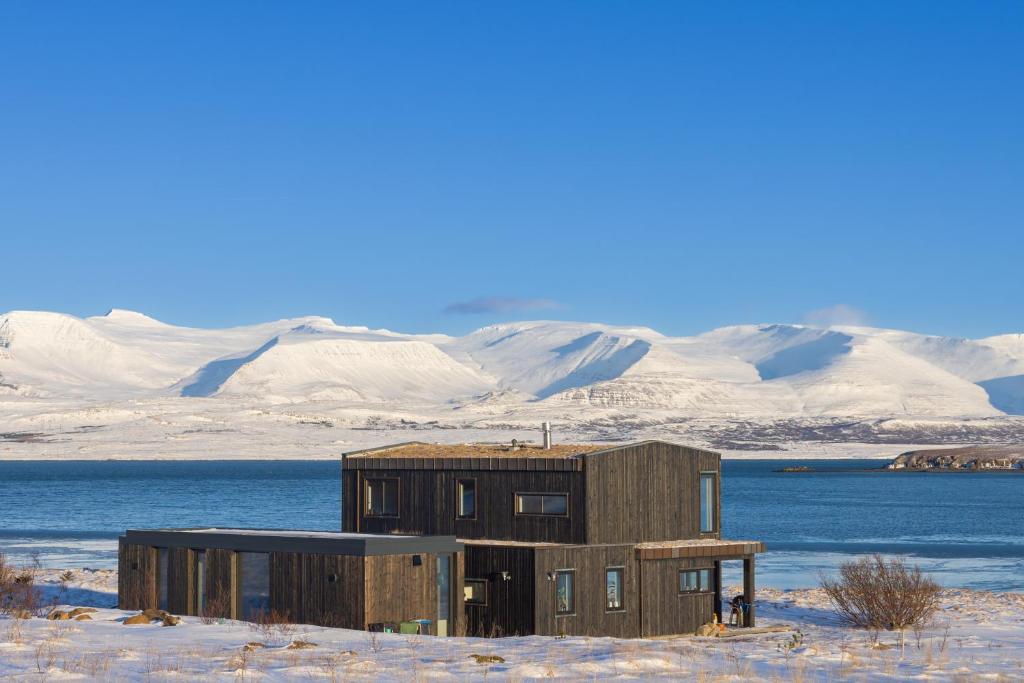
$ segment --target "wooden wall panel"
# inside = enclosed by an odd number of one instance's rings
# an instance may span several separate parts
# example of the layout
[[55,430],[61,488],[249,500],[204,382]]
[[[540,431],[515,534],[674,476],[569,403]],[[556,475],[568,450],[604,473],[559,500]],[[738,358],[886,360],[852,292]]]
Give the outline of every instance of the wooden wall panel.
[[[432,535],[454,535],[460,538],[577,543],[584,542],[584,487],[581,473],[566,471],[389,469],[385,470],[345,470],[342,506],[345,518],[343,530],[370,533],[410,533]],[[381,518],[362,516],[362,479],[379,478],[399,478],[399,517]],[[564,517],[515,515],[514,494],[518,492],[569,493],[569,515]],[[473,520],[456,519],[456,482],[459,478],[476,480],[477,514]],[[414,465],[424,459],[412,459]]]
[[[719,454],[658,442],[646,442],[618,450],[586,457],[584,469],[586,496],[586,527],[585,542],[591,544],[622,543],[699,538],[699,474],[702,470],[720,472]],[[717,533],[702,535],[716,538]]]
[[127,544],[119,539],[118,566],[118,608],[128,610],[157,608],[157,551],[154,547]]
[[295,553],[273,552],[269,554],[270,572],[270,609],[278,616],[296,623],[301,623],[303,619],[301,597],[301,575],[302,555]]
[[364,558],[353,556],[306,554],[301,557],[301,623],[353,629],[365,629],[363,600],[364,594]]
[[[486,606],[464,605],[467,634],[473,636],[499,636],[532,635],[536,633],[534,623],[534,591],[535,587],[534,548],[529,546],[467,545],[465,547],[465,578],[483,579],[487,581],[488,602]],[[510,572],[510,580],[506,581],[496,576],[504,571]],[[457,596],[462,599],[461,589]]]
[[228,549],[205,549],[204,581],[204,603],[203,616],[223,618],[235,618],[238,612],[238,603],[236,587],[237,561],[235,552]]
[[[541,635],[580,635],[622,637],[639,637],[641,605],[639,597],[639,574],[634,545],[616,545],[561,547],[537,547],[534,577],[536,583],[535,610],[536,634]],[[571,616],[556,616],[555,582],[548,579],[548,573],[562,569],[575,569],[575,614]],[[606,569],[614,567],[623,567],[623,611],[607,611]]]
[[675,634],[692,633],[701,625],[710,621],[715,611],[715,592],[690,594],[679,594],[679,571],[685,569],[716,568],[713,558],[673,559],[645,560],[640,562],[641,624],[641,633],[643,637]]
[[436,555],[420,554],[420,565],[413,564],[414,554],[402,555],[372,556],[365,557],[365,623],[398,622],[415,619],[430,619],[433,623],[437,618],[438,609],[437,568]]
[[168,611],[174,614],[185,615],[191,614],[193,610],[191,608],[194,603],[194,567],[190,549],[185,548],[168,548]]

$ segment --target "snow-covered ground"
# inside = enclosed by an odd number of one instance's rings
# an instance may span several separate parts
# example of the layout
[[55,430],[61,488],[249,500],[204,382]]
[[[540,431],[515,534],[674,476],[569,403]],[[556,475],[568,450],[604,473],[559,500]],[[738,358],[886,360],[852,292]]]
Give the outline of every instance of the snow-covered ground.
[[[822,591],[816,589],[784,591],[762,588],[758,592],[759,626],[780,625],[794,630],[732,639],[681,637],[639,640],[573,637],[562,639],[539,637],[492,639],[418,637],[303,626],[264,628],[231,620],[208,624],[187,616],[179,626],[123,625],[119,621],[132,613],[115,610],[116,572],[77,570],[61,600],[71,606],[98,606],[90,621],[54,621],[0,617],[0,678],[31,680],[403,680],[644,679],[653,678],[702,681],[839,681],[843,680],[1024,681],[1024,594],[947,590],[942,594],[942,610],[931,626],[919,633],[907,632],[902,643],[895,633],[874,634],[840,625],[831,612]],[[58,595],[59,571],[47,570],[42,577],[49,596]],[[476,655],[500,657],[503,661],[478,663]],[[288,646],[301,640],[316,645],[303,649]]]

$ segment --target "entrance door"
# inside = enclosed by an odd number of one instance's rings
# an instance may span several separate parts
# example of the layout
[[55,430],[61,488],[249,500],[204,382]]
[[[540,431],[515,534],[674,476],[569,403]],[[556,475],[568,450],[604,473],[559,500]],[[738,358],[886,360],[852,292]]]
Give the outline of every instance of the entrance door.
[[438,609],[436,635],[441,636],[448,636],[451,616],[451,554],[438,554],[437,559],[437,569]]

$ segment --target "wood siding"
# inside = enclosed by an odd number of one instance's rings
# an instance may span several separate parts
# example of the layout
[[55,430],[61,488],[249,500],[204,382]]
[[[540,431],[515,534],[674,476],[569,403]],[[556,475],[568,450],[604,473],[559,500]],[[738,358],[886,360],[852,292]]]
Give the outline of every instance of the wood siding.
[[301,572],[300,621],[309,624],[354,629],[365,629],[363,598],[364,565],[362,557],[316,554],[300,555]]
[[167,610],[173,614],[186,615],[191,613],[191,607],[194,603],[194,567],[191,550],[184,548],[168,548],[168,603]]
[[[715,609],[715,592],[687,594],[679,592],[679,571],[687,569],[715,568],[715,561],[710,558],[702,559],[674,559],[644,560],[640,562],[641,630],[639,634],[643,637],[674,634],[693,633],[697,627],[712,620]],[[719,579],[713,576],[716,585]]]
[[127,544],[119,539],[118,564],[118,608],[126,610],[140,610],[157,608],[157,565],[158,557],[156,547]]
[[238,601],[235,592],[236,560],[234,551],[223,549],[206,549],[205,554],[204,581],[204,603],[203,616],[222,618],[236,618]]
[[[638,564],[633,545],[601,545],[603,546],[536,547],[534,578],[537,593],[534,598],[536,633],[540,635],[576,635],[622,637],[626,638],[639,636],[640,612]],[[548,579],[548,573],[565,569],[575,570],[574,591],[575,614],[556,616],[555,582]],[[607,611],[606,572],[607,568],[623,568],[623,610]]]
[[[532,635],[536,633],[534,623],[534,591],[535,587],[534,548],[529,546],[505,546],[485,544],[475,545],[466,543],[464,578],[487,580],[487,606],[464,604],[467,634],[473,636],[499,636]],[[510,581],[505,581],[497,575],[504,571],[510,572]],[[463,593],[457,595],[461,601]]]
[[[645,442],[632,446],[586,456],[584,471],[586,483],[586,544],[634,543],[653,541],[720,537],[719,529],[709,534],[700,533],[699,475],[703,471],[712,471],[719,475],[716,479],[720,490],[720,456],[716,453],[659,442]],[[717,498],[716,521],[720,523],[720,493]]]
[[438,614],[437,555],[419,554],[420,565],[414,564],[412,555],[369,556],[365,558],[365,623],[396,622],[417,619],[428,619],[435,622]]
[[[574,471],[559,471],[415,470],[347,470],[343,472],[343,495],[352,497],[343,499],[344,531],[370,533],[403,533],[433,535],[454,535],[459,538],[572,543],[584,543],[584,490],[582,474]],[[399,478],[398,517],[368,517],[363,514],[364,479]],[[565,493],[569,495],[567,516],[515,515],[515,493]],[[456,482],[460,479],[474,479],[476,483],[476,519],[456,519]]]

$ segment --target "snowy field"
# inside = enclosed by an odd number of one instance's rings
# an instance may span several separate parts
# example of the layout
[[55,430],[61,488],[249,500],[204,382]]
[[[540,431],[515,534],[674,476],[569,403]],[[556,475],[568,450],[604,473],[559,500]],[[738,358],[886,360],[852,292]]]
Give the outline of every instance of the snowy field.
[[[561,639],[542,637],[493,639],[416,637],[304,626],[263,628],[229,620],[205,624],[188,616],[178,626],[123,625],[120,620],[133,613],[116,610],[116,572],[77,570],[65,593],[59,594],[57,570],[46,570],[42,577],[47,594],[71,606],[97,606],[89,621],[54,621],[0,617],[0,677],[21,680],[167,680],[171,681],[242,680],[397,680],[652,679],[708,681],[875,681],[1024,681],[1024,595],[955,590],[942,593],[942,610],[929,629],[907,633],[902,643],[895,633],[874,634],[840,625],[834,618],[820,589],[781,591],[765,588],[758,592],[759,626],[787,626],[794,630],[728,639],[685,637],[639,640],[572,637]],[[504,661],[478,662],[478,656],[497,657]]]

